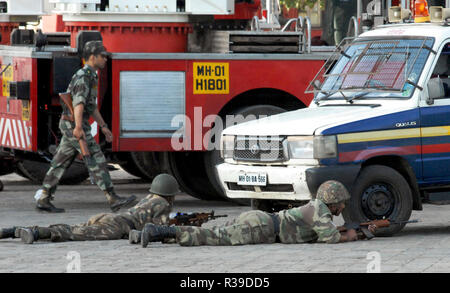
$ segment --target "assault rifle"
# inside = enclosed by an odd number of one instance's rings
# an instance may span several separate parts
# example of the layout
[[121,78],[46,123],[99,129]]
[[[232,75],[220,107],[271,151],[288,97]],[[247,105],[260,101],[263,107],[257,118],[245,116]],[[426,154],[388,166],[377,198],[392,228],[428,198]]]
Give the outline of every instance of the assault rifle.
[[[91,184],[95,184],[94,177],[91,170],[89,168],[92,158],[87,145],[86,139],[83,137],[78,140],[80,146],[82,158],[88,168],[87,168],[89,173]],[[70,115],[63,115],[62,118],[69,121],[74,122],[75,120],[74,110],[72,101],[72,97],[70,93],[60,93],[59,95],[62,101],[68,108],[70,112]]]
[[215,215],[213,210],[209,213],[181,213],[179,212],[174,215],[171,215],[169,222],[169,225],[184,226],[197,226],[199,227],[204,223],[210,220],[212,220],[221,217],[226,217],[229,215]]
[[403,221],[391,221],[388,219],[384,219],[380,220],[375,220],[367,222],[359,223],[355,222],[343,224],[345,225],[343,226],[338,227],[338,231],[341,232],[346,232],[347,230],[354,229],[358,234],[358,238],[363,239],[367,239],[369,240],[375,237],[369,230],[368,228],[371,224],[372,225],[376,226],[377,230],[379,228],[389,227],[391,225],[401,225],[409,223],[417,223],[418,221],[419,220]]

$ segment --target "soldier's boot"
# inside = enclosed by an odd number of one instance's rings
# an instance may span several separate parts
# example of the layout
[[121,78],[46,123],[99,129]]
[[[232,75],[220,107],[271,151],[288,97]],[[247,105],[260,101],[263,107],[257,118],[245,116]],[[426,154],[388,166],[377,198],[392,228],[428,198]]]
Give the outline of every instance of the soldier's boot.
[[130,205],[136,201],[136,196],[133,195],[129,197],[122,197],[118,196],[115,192],[111,192],[105,191],[105,195],[110,205],[111,210],[114,212],[118,211],[120,208],[125,207]]
[[143,248],[147,247],[148,243],[151,242],[155,242],[162,241],[166,239],[176,238],[176,231],[175,227],[163,226],[159,225],[155,225],[151,223],[147,223],[144,227],[142,231],[141,238],[141,244]]
[[36,209],[52,213],[61,213],[66,211],[64,209],[55,207],[51,202],[52,198],[48,193],[47,191],[43,190],[42,191],[40,198],[37,200]]
[[23,243],[28,244],[33,244],[35,240],[36,241],[40,240],[41,239],[50,239],[51,237],[51,231],[49,228],[41,227],[32,227],[28,228],[22,228],[16,229],[16,236],[20,237]]
[[129,234],[129,244],[136,244],[141,243],[141,236],[142,232],[138,230],[131,230]]
[[10,228],[4,228],[0,229],[0,239],[11,238],[16,238],[15,236],[15,232],[17,228],[18,227],[14,227]]

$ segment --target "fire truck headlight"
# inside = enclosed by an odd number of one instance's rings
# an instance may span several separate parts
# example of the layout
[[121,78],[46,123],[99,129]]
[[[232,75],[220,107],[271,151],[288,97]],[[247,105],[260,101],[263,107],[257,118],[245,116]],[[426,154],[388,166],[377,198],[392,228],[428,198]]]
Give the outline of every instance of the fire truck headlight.
[[229,135],[223,135],[221,138],[221,155],[224,160],[233,158],[234,144],[235,140],[235,136]]

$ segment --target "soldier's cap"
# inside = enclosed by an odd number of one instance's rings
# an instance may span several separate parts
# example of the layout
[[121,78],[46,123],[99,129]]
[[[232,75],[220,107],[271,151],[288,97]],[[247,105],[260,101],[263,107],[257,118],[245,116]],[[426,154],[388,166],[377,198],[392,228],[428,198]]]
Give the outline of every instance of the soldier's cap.
[[97,56],[98,55],[109,56],[109,54],[107,51],[106,47],[104,46],[102,41],[90,41],[86,43],[84,47],[84,56],[89,56],[93,55]]
[[345,186],[341,183],[332,179],[321,184],[317,191],[316,198],[320,200],[326,204],[333,204],[337,203],[344,202],[350,199],[351,197],[348,191]]

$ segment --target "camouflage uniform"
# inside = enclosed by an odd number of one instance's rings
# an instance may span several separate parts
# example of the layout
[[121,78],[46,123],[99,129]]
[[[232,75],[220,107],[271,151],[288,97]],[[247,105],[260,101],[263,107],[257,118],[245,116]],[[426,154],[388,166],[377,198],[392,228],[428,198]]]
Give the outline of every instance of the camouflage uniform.
[[279,212],[280,222],[280,241],[283,243],[295,243],[316,242],[337,243],[340,239],[340,234],[332,221],[332,215],[326,204],[319,199],[316,199],[301,207],[286,210]]
[[101,213],[90,218],[88,222],[72,226],[65,224],[52,225],[47,228],[36,227],[32,228],[39,230],[39,239],[51,239],[51,241],[75,241],[98,240],[113,240],[122,239],[128,237],[128,233],[133,229],[142,229],[146,223],[153,223],[159,225],[169,225],[169,215],[172,209],[172,205],[167,200],[160,196],[155,194],[150,194],[126,212],[117,214],[107,213]]
[[[176,239],[179,244],[183,246],[212,245],[237,245],[252,244],[273,243],[277,242],[286,243],[323,242],[331,243],[335,243],[339,242],[340,234],[335,226],[332,222],[332,216],[330,210],[320,199],[316,199],[301,207],[285,210],[271,215],[261,211],[250,211],[243,213],[237,218],[227,223],[223,226],[219,226],[208,229],[199,227],[176,227]],[[277,239],[274,226],[274,216],[280,224],[279,234]]]
[[[84,104],[83,122],[82,127],[86,135],[86,140],[92,159],[87,167],[91,170],[95,181],[102,191],[113,192],[113,185],[107,167],[106,160],[99,146],[94,139],[91,133],[91,127],[89,123],[89,118],[93,113],[97,107],[97,91],[98,77],[95,71],[88,65],[86,65],[73,76],[68,89],[72,96],[74,109],[80,103]],[[63,135],[57,150],[57,152],[52,161],[51,166],[44,179],[42,188],[50,195],[55,193],[59,181],[66,170],[81,151],[78,141],[73,135],[73,131],[76,123],[61,119],[59,123],[59,127]],[[69,109],[63,104],[63,114],[69,115]]]

